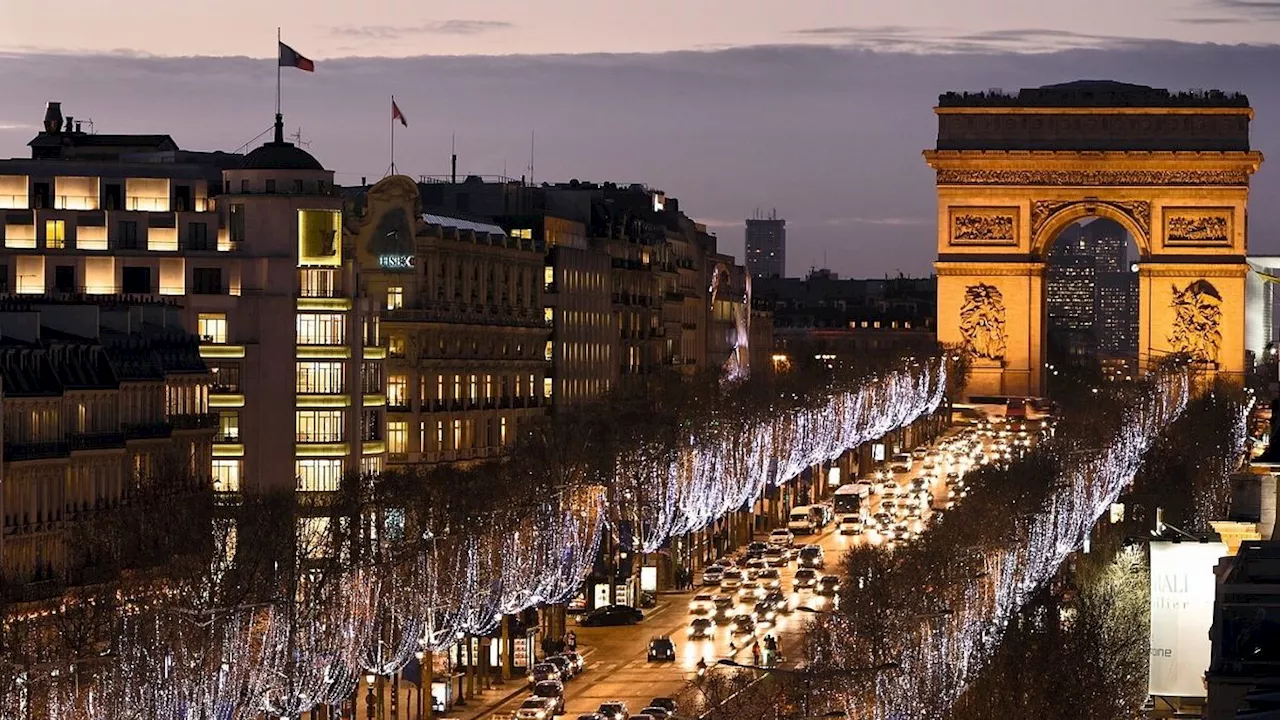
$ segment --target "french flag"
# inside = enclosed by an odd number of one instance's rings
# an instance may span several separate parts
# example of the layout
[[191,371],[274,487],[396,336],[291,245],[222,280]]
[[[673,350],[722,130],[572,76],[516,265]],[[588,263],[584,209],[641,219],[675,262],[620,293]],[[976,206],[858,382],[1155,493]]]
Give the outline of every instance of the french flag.
[[289,46],[283,43],[278,41],[278,64],[282,67],[294,67],[309,72],[314,72],[315,66],[313,61],[303,56]]

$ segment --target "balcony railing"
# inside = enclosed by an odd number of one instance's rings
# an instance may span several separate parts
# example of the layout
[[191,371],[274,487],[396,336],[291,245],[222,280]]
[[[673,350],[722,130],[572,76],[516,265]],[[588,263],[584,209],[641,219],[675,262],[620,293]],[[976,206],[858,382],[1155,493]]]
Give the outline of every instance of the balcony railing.
[[204,413],[202,414],[193,414],[173,415],[169,417],[169,422],[174,429],[183,430],[212,429],[218,427],[219,416],[215,413]]
[[167,422],[158,422],[156,423],[127,423],[123,425],[124,434],[127,439],[144,439],[165,438],[170,436],[173,428],[171,424]]
[[68,455],[70,448],[67,442],[47,442],[33,443],[4,443],[4,461],[18,461],[60,457]]
[[69,445],[71,451],[123,448],[125,441],[125,435],[122,431],[115,433],[74,433],[69,436]]

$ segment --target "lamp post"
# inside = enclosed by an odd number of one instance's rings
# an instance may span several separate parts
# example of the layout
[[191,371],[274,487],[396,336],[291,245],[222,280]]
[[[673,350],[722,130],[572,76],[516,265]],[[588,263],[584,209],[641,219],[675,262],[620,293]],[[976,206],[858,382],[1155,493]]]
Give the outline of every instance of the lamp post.
[[377,677],[371,673],[365,675],[367,690],[365,701],[366,707],[367,720],[376,720],[376,707],[377,701],[374,691],[374,687]]

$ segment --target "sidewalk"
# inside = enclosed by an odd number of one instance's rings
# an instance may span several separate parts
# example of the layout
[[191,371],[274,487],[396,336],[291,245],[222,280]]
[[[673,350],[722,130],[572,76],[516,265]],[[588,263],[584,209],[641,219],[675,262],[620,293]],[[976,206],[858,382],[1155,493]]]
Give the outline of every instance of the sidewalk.
[[[500,707],[521,695],[530,693],[525,676],[521,675],[508,680],[502,685],[496,685],[487,690],[479,691],[466,699],[466,707],[457,707],[438,715],[443,718],[456,718],[460,720],[491,720]],[[501,717],[510,717],[509,713]]]

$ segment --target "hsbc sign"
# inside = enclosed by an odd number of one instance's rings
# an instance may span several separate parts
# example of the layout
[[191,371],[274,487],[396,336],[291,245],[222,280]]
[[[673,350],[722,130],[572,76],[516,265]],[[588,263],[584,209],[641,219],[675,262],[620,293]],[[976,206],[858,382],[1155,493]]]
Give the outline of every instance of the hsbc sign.
[[412,270],[415,266],[415,259],[413,255],[386,254],[379,255],[377,259],[379,267],[389,270]]

